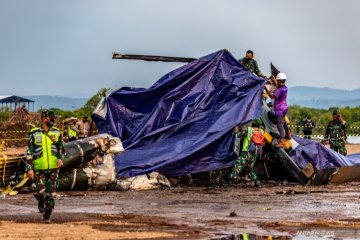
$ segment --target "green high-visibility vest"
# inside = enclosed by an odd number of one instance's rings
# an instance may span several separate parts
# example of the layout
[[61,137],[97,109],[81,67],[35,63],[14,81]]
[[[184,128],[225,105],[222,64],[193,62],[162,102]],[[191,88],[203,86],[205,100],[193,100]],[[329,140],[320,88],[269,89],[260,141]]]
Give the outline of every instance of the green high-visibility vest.
[[252,135],[253,131],[253,128],[252,127],[248,127],[247,132],[247,136],[244,138],[243,143],[243,147],[242,151],[249,151],[249,143],[251,140]]
[[68,136],[71,137],[75,137],[76,139],[77,135],[77,132],[74,130],[70,128],[72,127],[68,126]]
[[34,142],[34,154],[33,152],[34,161],[33,159],[34,170],[48,170],[57,168],[57,161],[59,157],[59,153],[56,144],[59,140],[60,136],[60,133],[57,128],[51,128],[47,134],[41,132],[39,128],[31,129],[32,134],[33,132]]
[[[256,131],[254,130],[259,128],[248,127],[247,132],[247,136],[244,138],[243,143],[243,147],[242,151],[249,151],[249,144],[251,140],[253,132]],[[263,133],[265,132],[261,129],[259,130]]]

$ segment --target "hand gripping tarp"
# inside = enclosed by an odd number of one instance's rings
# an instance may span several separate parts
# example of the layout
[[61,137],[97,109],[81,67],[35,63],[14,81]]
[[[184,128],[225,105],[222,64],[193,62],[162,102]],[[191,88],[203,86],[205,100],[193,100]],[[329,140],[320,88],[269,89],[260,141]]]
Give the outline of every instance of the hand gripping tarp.
[[228,51],[222,50],[193,61],[165,75],[148,89],[122,88],[109,94],[97,108],[92,116],[99,130],[121,138],[125,149],[122,155],[115,157],[117,174],[121,176],[132,176],[149,173],[155,171],[167,176],[174,176],[219,169],[231,166],[236,157],[233,148],[233,129],[236,125],[245,123],[261,115],[261,103],[263,87],[265,80],[251,73],[234,58]]

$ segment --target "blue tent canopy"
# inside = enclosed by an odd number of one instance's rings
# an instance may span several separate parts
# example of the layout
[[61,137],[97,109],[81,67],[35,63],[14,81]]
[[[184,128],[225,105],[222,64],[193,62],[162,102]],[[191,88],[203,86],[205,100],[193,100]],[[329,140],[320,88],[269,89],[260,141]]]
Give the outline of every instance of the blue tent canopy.
[[226,50],[221,50],[191,62],[165,75],[148,89],[122,88],[109,94],[99,106],[92,116],[100,131],[120,137],[126,150],[119,156],[115,157],[117,172],[118,176],[133,176],[156,171],[167,176],[173,176],[224,168],[231,166],[236,157],[233,151],[233,129],[236,125],[245,123],[261,115],[261,99],[265,80],[251,73],[243,66]]

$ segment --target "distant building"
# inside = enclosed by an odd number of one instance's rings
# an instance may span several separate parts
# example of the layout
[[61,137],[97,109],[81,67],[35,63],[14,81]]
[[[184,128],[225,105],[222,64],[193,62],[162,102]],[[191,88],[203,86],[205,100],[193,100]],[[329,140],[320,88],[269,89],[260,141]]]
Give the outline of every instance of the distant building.
[[17,96],[13,95],[11,96],[0,96],[1,111],[4,111],[6,108],[10,110],[14,110],[20,107],[25,107],[29,112],[30,110],[30,105],[32,102],[32,111],[34,111],[34,101],[29,99],[24,98]]

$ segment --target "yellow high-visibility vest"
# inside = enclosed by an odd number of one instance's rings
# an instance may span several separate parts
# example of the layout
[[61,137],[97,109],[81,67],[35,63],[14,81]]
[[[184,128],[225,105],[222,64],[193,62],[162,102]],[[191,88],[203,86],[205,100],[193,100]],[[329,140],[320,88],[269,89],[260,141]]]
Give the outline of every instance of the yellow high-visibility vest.
[[34,161],[33,159],[34,170],[48,170],[57,168],[57,162],[59,153],[57,147],[55,143],[59,140],[61,133],[55,128],[51,128],[47,134],[41,132],[39,128],[35,128],[30,131],[33,133],[34,139],[34,154],[33,152]]

